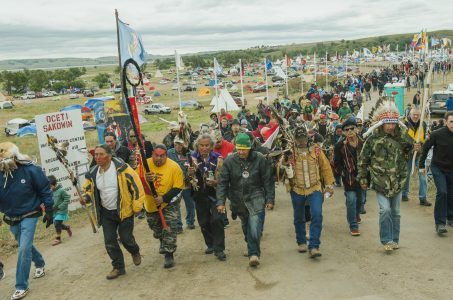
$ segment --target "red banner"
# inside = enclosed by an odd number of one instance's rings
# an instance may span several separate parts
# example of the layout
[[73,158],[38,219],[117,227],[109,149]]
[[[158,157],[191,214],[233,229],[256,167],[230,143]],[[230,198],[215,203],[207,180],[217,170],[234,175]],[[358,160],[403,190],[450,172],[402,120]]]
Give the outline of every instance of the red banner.
[[131,120],[135,123],[137,130],[138,137],[136,138],[141,138],[141,133],[139,120],[138,116],[138,112],[137,108],[136,101],[135,97],[129,97],[129,101],[131,106],[131,110],[133,110],[129,113],[132,113],[133,120]]

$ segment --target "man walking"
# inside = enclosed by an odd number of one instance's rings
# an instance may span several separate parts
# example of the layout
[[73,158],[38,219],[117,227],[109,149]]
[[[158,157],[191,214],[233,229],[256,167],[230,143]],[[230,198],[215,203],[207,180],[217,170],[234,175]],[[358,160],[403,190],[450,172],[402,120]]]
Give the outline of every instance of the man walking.
[[45,262],[42,256],[33,244],[34,236],[38,220],[42,213],[41,205],[44,205],[45,213],[43,219],[47,228],[52,224],[53,220],[52,212],[53,204],[52,194],[48,180],[41,168],[33,163],[28,156],[19,152],[19,148],[15,145],[9,142],[0,143],[0,210],[4,215],[3,220],[10,226],[10,230],[18,243],[18,257],[16,271],[16,290],[10,298],[14,300],[24,298],[29,292],[29,275],[32,261],[35,265],[35,269],[34,278],[39,278],[45,276]]
[[453,228],[453,142],[453,111],[450,111],[445,114],[445,120],[446,126],[432,132],[429,138],[425,143],[423,147],[423,152],[420,158],[419,164],[420,168],[420,172],[426,173],[425,163],[429,150],[433,147],[433,155],[431,163],[431,169],[436,187],[436,200],[434,210],[434,215],[437,234],[443,234],[448,231],[445,227],[446,223]]
[[372,182],[372,187],[376,192],[377,198],[380,209],[379,213],[380,239],[385,251],[389,253],[395,249],[399,249],[400,221],[400,206],[401,194],[405,183],[407,172],[406,160],[413,147],[413,141],[404,128],[399,123],[399,112],[393,101],[378,101],[377,108],[374,113],[373,118],[374,125],[365,133],[365,137],[373,133],[366,141],[360,154],[358,166],[358,176],[361,187],[366,190]]
[[345,133],[345,138],[341,139],[335,146],[334,151],[334,164],[336,173],[341,174],[345,192],[347,213],[347,220],[349,224],[350,234],[353,236],[359,236],[360,234],[358,222],[359,215],[362,204],[362,190],[357,179],[358,172],[357,169],[357,159],[363,145],[363,142],[357,133],[357,124],[355,118],[351,117],[345,121],[342,125],[343,132]]
[[[420,124],[420,110],[417,108],[412,108],[408,117],[404,123],[407,127],[409,136],[415,141],[419,136],[420,137],[419,141],[422,145],[425,142],[427,127],[426,123]],[[422,172],[418,172],[419,184],[419,201],[420,205],[425,206],[431,206],[431,203],[426,199],[427,189],[427,176]],[[413,156],[411,152],[408,158],[407,163],[407,175],[406,182],[404,188],[402,192],[402,201],[408,201],[410,182],[412,171],[412,158]],[[418,171],[419,164],[418,161],[419,155],[417,152],[415,167]]]
[[233,219],[238,215],[241,220],[242,228],[247,244],[249,260],[249,265],[255,267],[259,265],[261,253],[260,242],[262,230],[262,223],[260,219],[260,214],[265,208],[269,209],[273,209],[275,196],[275,186],[272,179],[271,168],[265,157],[261,154],[252,150],[249,136],[244,133],[239,133],[235,140],[237,152],[227,157],[221,170],[220,177],[217,188],[217,210],[220,214],[225,212],[225,204],[227,196],[230,200]]
[[292,202],[294,215],[294,224],[296,235],[296,241],[298,245],[298,250],[301,254],[307,252],[306,222],[305,215],[305,205],[307,201],[309,202],[311,218],[308,248],[310,258],[315,258],[322,255],[319,249],[323,217],[322,213],[323,195],[323,190],[331,195],[334,193],[333,185],[335,181],[329,161],[318,144],[313,144],[309,138],[306,128],[303,126],[295,129],[294,136],[294,148],[291,157],[282,157],[282,164],[293,170],[293,174],[287,174],[289,181],[289,189]]
[[139,177],[133,169],[122,160],[114,157],[114,150],[106,145],[100,145],[95,148],[95,154],[96,166],[92,167],[87,175],[83,188],[85,192],[84,197],[81,201],[82,206],[88,202],[92,202],[95,209],[97,225],[102,226],[103,230],[105,247],[109,256],[112,261],[113,270],[105,277],[109,280],[114,279],[126,273],[123,253],[118,243],[118,234],[122,244],[132,256],[133,263],[137,266],[141,264],[141,259],[140,250],[133,235],[134,223],[134,213],[137,214],[141,211],[144,199],[144,191]]
[[198,187],[193,189],[193,194],[196,205],[197,218],[205,241],[206,247],[205,253],[210,254],[214,253],[218,260],[223,261],[227,260],[224,252],[225,248],[225,241],[224,224],[225,212],[216,210],[217,197],[216,199],[216,189],[218,182],[218,174],[223,164],[223,160],[219,153],[213,152],[214,140],[210,134],[204,133],[197,138],[195,145],[195,150],[192,155],[195,166],[189,168],[189,175],[195,178],[198,183]]
[[[147,221],[150,228],[154,233],[154,237],[160,241],[160,247],[159,252],[165,255],[164,264],[164,268],[172,268],[174,265],[174,257],[173,255],[176,250],[178,216],[181,196],[184,186],[183,172],[178,164],[170,159],[167,159],[167,150],[166,146],[162,144],[157,144],[153,150],[152,157],[147,160],[151,172],[146,174],[147,181],[153,184],[158,196],[155,198],[151,196],[150,187],[146,185],[145,209],[147,213]],[[159,212],[159,208],[162,209],[163,218],[169,227],[164,228]]]

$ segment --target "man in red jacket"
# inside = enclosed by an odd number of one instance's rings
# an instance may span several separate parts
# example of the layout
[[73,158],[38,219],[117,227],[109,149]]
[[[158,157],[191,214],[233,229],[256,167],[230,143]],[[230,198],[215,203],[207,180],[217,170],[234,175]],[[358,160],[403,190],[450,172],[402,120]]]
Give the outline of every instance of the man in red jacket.
[[217,131],[214,131],[215,142],[213,152],[221,154],[222,157],[225,158],[231,153],[232,153],[235,147],[234,144],[231,143],[224,139],[223,139],[222,135],[220,131],[216,130]]

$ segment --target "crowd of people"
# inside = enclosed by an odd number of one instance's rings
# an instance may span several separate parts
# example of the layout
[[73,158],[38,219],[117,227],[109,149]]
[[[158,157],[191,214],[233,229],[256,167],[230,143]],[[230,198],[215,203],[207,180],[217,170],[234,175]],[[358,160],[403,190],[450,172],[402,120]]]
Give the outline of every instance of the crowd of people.
[[[323,255],[320,249],[323,224],[323,202],[342,187],[345,195],[345,217],[349,235],[360,236],[361,215],[366,214],[366,199],[370,189],[375,190],[379,206],[379,222],[380,242],[388,254],[400,247],[400,201],[408,201],[412,169],[418,171],[419,187],[418,195],[420,206],[431,206],[427,193],[427,176],[432,176],[437,190],[434,209],[435,229],[438,234],[446,234],[446,224],[453,225],[453,112],[447,112],[441,125],[435,130],[420,120],[420,103],[412,105],[407,117],[402,120],[393,100],[381,95],[385,83],[399,81],[409,77],[414,66],[402,65],[347,77],[343,82],[333,81],[329,92],[314,85],[297,100],[277,99],[269,103],[264,99],[259,101],[255,112],[244,106],[236,116],[225,110],[211,114],[210,121],[195,131],[188,123],[170,124],[168,133],[161,143],[151,143],[131,129],[126,140],[120,142],[112,132],[105,133],[105,144],[96,146],[92,154],[94,159],[83,186],[82,205],[91,204],[97,226],[102,227],[105,247],[113,268],[106,277],[109,281],[127,273],[121,243],[131,256],[134,265],[139,266],[142,260],[139,244],[134,236],[134,217],[145,218],[154,238],[159,241],[158,252],[164,256],[163,268],[174,268],[178,233],[183,232],[182,200],[185,205],[185,221],[187,230],[195,230],[197,220],[205,245],[204,253],[222,261],[226,260],[225,228],[229,223],[227,206],[233,220],[240,218],[250,267],[259,266],[262,254],[261,239],[265,226],[266,210],[272,210],[276,204],[275,186],[278,181],[284,182],[292,202],[296,249],[314,259]],[[67,225],[69,197],[50,173],[49,177],[12,143],[0,143],[0,210],[19,244],[15,291],[11,299],[21,299],[28,294],[31,262],[35,264],[35,279],[45,275],[45,261],[33,244],[33,235],[40,215],[48,226],[55,224],[56,236],[51,245],[61,245],[63,230],[71,237],[72,229]],[[364,116],[362,105],[371,101],[372,90],[377,90],[380,96],[369,117]],[[0,279],[4,277],[3,266],[0,262]],[[142,151],[137,147],[144,143]]]

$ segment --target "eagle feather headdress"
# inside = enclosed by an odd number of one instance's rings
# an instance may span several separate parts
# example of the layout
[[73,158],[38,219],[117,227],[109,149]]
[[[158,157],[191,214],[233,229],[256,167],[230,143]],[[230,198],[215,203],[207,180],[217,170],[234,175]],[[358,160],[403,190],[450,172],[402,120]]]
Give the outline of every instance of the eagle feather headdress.
[[403,128],[407,127],[400,121],[399,116],[399,111],[395,104],[393,100],[390,100],[385,97],[380,97],[376,104],[372,109],[369,115],[370,120],[372,125],[364,134],[364,138],[368,137],[374,130],[384,124],[389,123],[399,124]]

